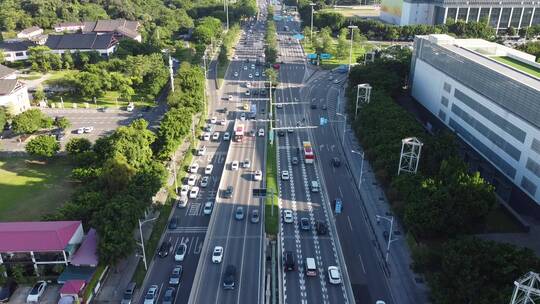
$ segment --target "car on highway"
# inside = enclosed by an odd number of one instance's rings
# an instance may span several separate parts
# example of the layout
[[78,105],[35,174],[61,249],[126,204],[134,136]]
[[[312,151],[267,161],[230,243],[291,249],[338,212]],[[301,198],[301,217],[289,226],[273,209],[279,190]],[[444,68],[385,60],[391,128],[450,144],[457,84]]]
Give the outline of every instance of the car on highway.
[[256,170],[254,173],[253,177],[255,181],[261,181],[262,179],[262,171],[260,170]]
[[199,187],[197,186],[195,186],[191,188],[189,194],[189,198],[195,199],[196,198],[197,198],[199,191]]
[[231,162],[231,170],[238,170],[239,168],[239,162],[235,160]]
[[179,219],[178,217],[172,217],[168,225],[168,229],[171,230],[173,230],[177,228],[178,227],[178,223]]
[[222,262],[224,250],[222,246],[215,246],[213,250],[212,257],[212,262],[215,263],[220,263]]
[[206,176],[202,177],[202,178],[200,182],[200,187],[202,188],[206,188],[208,186],[209,182],[209,176]]
[[217,141],[218,141],[220,136],[220,132],[216,132],[218,131],[214,132],[212,136],[212,140]]
[[223,289],[227,290],[231,290],[235,289],[236,277],[236,267],[233,265],[228,265],[225,270],[223,277]]
[[230,134],[229,132],[225,132],[223,136],[223,140],[225,141],[229,141],[230,139]]
[[173,287],[168,287],[164,293],[164,295],[161,304],[172,304],[174,303],[175,295],[175,288]]
[[251,165],[250,160],[247,159],[243,161],[242,164],[242,168],[246,169],[250,168]]
[[26,299],[26,303],[33,302],[40,302],[40,298],[41,298],[47,286],[47,282],[45,281],[39,281],[34,284],[29,293]]
[[177,208],[185,208],[187,205],[188,204],[188,200],[186,196],[182,196],[178,198],[177,199]]
[[293,133],[294,131],[294,129],[290,128],[288,128],[287,131],[287,133]]
[[293,165],[297,165],[299,162],[298,158],[295,156],[291,158],[291,164]]
[[254,76],[250,73],[249,75],[248,73],[248,78],[252,79],[253,77]]
[[152,304],[156,303],[157,298],[159,293],[159,289],[158,285],[151,285],[148,290],[144,298],[144,304]]
[[193,174],[192,174],[188,176],[187,184],[190,186],[195,186],[197,181],[197,175]]
[[209,141],[211,136],[210,132],[205,132],[204,134],[203,132],[202,139],[204,141]]
[[340,158],[336,157],[334,157],[331,162],[334,167],[339,167],[341,166],[341,162]]
[[213,116],[212,118],[211,116],[210,123],[215,124],[216,124],[217,120],[217,117]]
[[225,198],[231,198],[233,193],[233,186],[228,186],[222,193],[222,197]]
[[329,266],[328,269],[328,279],[330,284],[335,284],[333,285],[341,284],[341,275],[339,270],[337,266]]
[[260,137],[264,137],[265,135],[265,133],[264,128],[263,130],[262,128],[258,130],[258,136]]
[[174,267],[171,273],[169,280],[169,284],[172,285],[179,285],[183,270],[182,266],[178,265]]
[[130,282],[126,288],[123,294],[120,304],[131,304],[132,302],[136,287],[136,283],[134,282]]
[[238,72],[234,72],[234,77],[238,77],[239,76]]
[[171,249],[171,243],[167,241],[164,241],[159,248],[158,252],[158,256],[162,258],[167,257]]
[[257,209],[253,209],[251,213],[251,215],[250,219],[251,223],[259,223],[260,219],[259,210]]
[[283,254],[283,258],[285,271],[293,271],[296,269],[296,265],[294,255],[292,251],[285,251]]
[[197,163],[193,163],[189,168],[188,173],[197,173],[197,172],[199,168],[199,164]]
[[189,192],[190,187],[187,185],[182,185],[181,189],[180,190],[180,196],[183,197],[187,197]]
[[94,128],[95,127],[90,126],[88,127],[84,127],[83,130],[84,128],[84,133],[89,133],[93,132]]
[[255,73],[255,77],[260,77],[260,73],[258,71],[256,72]]
[[255,69],[255,64],[251,64],[251,69]]
[[317,269],[315,259],[311,257],[307,257],[306,260],[305,264],[305,268],[306,276],[314,277],[317,276]]
[[213,202],[211,201],[207,201],[204,206],[203,209],[203,214],[206,215],[210,215],[212,212],[213,206]]
[[200,156],[204,156],[206,154],[207,148],[207,147],[203,145],[203,146],[198,149],[197,151],[197,155]]
[[307,218],[301,218],[300,221],[300,226],[301,230],[309,231],[311,229],[311,225],[309,219]]
[[226,120],[224,119],[222,119],[218,121],[218,124],[223,126],[226,125]]
[[176,262],[181,262],[184,260],[186,252],[187,252],[187,245],[184,243],[180,243],[176,249],[174,258]]
[[126,109],[128,112],[132,112],[134,109],[135,108],[133,102],[130,102],[126,108]]
[[283,209],[283,218],[285,223],[292,223],[294,222],[293,211],[289,209]]
[[281,172],[281,179],[284,180],[289,180],[289,178],[290,180],[289,171],[285,170]]
[[282,109],[283,107],[283,103],[277,103],[276,106],[277,109]]
[[278,136],[282,137],[285,136],[285,131],[283,130],[278,130]]
[[325,223],[321,221],[318,221],[316,224],[316,229],[317,235],[323,235],[327,234],[327,227]]
[[247,70],[247,66],[243,66],[243,70]]
[[240,113],[240,120],[244,121],[246,119],[246,115],[245,112],[241,112],[243,113]]
[[238,220],[243,220],[244,218],[244,208],[242,206],[238,206],[236,209],[235,214],[235,219]]
[[313,109],[317,109],[317,104],[311,104],[310,108]]
[[213,169],[213,164],[208,164],[205,168],[204,172],[206,175],[210,175],[212,173]]

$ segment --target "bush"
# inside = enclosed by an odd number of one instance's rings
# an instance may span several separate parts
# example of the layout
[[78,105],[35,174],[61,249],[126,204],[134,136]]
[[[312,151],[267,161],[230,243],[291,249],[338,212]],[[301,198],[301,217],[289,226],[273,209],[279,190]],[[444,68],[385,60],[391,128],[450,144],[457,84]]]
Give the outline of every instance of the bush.
[[78,155],[84,152],[90,151],[92,146],[91,142],[88,139],[84,138],[71,138],[66,145],[66,151],[67,151],[69,155],[74,156]]
[[39,135],[34,138],[30,140],[27,144],[25,148],[27,153],[34,156],[41,157],[52,157],[58,152],[60,148],[60,144],[56,140],[54,136],[46,135]]

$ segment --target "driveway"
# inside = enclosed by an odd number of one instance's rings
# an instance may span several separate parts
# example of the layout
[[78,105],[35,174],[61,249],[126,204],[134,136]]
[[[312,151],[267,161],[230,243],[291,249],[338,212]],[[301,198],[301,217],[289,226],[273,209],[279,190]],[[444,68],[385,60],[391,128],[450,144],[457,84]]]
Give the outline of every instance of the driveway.
[[[57,303],[60,297],[59,292],[61,285],[54,284],[52,285],[48,285],[43,296],[40,300],[39,304],[53,304]],[[18,304],[26,303],[26,298],[31,288],[30,286],[19,286],[11,298],[9,303]]]

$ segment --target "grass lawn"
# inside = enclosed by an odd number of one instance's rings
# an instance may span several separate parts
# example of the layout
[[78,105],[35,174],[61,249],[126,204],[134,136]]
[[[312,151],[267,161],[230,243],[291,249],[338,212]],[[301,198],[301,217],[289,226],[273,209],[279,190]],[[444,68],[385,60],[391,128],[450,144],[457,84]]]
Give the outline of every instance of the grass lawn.
[[[335,57],[327,60],[321,60],[321,67],[324,69],[332,69],[344,64],[349,65],[349,54],[344,59],[339,59]],[[356,63],[356,58],[363,57],[365,53],[367,48],[371,46],[367,45],[364,47],[353,47],[353,52],[352,56],[353,60],[353,64]],[[311,45],[311,43],[302,43],[306,54],[315,53],[315,49]]]
[[537,68],[533,66],[514,59],[506,56],[501,57],[493,56],[495,57],[491,57],[491,58],[515,68],[523,72],[527,73],[536,77],[540,78],[540,68]]
[[43,163],[35,161],[29,161],[25,158],[19,157],[10,157],[8,158],[0,158],[0,221],[39,220],[42,215],[52,212],[66,201],[73,191],[76,185],[69,182],[69,177],[72,168],[66,158],[60,158]]
[[267,194],[265,202],[265,230],[267,234],[273,235],[277,235],[279,222],[280,214],[278,206],[278,193],[277,176],[276,149],[275,145],[271,144],[267,141],[267,150],[266,173],[266,182]]

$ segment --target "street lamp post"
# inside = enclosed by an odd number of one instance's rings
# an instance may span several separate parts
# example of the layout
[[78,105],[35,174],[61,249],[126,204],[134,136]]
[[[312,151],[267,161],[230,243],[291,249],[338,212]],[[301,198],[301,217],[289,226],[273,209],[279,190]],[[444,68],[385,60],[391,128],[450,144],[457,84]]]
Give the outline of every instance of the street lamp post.
[[381,218],[390,222],[390,230],[387,245],[386,253],[385,262],[388,262],[389,253],[390,245],[392,242],[396,240],[397,239],[392,239],[393,233],[393,225],[394,217],[392,216],[388,217],[376,215],[377,220],[378,222]]
[[350,73],[352,63],[352,59],[353,41],[354,29],[359,27],[354,25],[349,25],[348,28],[351,29],[351,34],[350,51],[349,67],[348,72]]
[[144,240],[142,230],[142,225],[148,222],[156,220],[159,217],[155,217],[155,218],[145,220],[141,222],[140,218],[138,221],[139,225],[140,236],[141,240],[141,244],[143,255],[143,260],[145,268],[145,270],[149,270],[147,268],[146,254],[145,253]]
[[364,156],[364,152],[360,152],[353,150],[351,150],[351,153],[357,154],[361,156],[362,157],[361,166],[361,170],[359,180],[358,186],[360,190],[361,189],[362,181],[363,172]]
[[228,5],[228,0],[224,0],[224,8],[226,15],[226,26],[228,32],[229,29],[229,22]]
[[310,41],[313,46],[312,38],[313,30],[313,17],[314,11],[313,7],[317,4],[313,3],[310,3],[311,9],[311,24],[310,37]]
[[340,113],[336,113],[336,115],[342,116],[344,119],[343,131],[342,140],[342,144],[344,144],[346,128],[347,119],[347,115],[345,114]]

